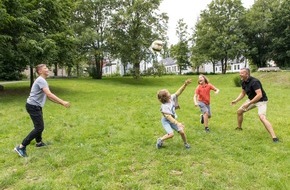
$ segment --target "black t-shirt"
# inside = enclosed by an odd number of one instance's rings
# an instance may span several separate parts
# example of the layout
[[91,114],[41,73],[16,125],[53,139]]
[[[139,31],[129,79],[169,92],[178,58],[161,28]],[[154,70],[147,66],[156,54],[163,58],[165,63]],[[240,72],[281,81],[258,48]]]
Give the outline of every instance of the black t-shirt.
[[261,82],[257,79],[253,77],[250,76],[247,81],[243,81],[242,84],[242,88],[246,93],[249,99],[252,100],[256,95],[255,89],[256,90],[261,89],[262,93],[262,98],[258,101],[267,101],[268,99],[264,90],[263,89]]

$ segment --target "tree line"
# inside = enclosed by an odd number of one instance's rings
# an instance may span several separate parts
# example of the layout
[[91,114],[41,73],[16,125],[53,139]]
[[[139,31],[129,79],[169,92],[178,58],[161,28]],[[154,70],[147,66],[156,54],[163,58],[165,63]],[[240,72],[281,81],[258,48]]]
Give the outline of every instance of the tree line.
[[162,57],[171,57],[176,59],[181,69],[189,65],[197,68],[204,62],[210,62],[214,64],[220,61],[223,65],[223,74],[227,66],[227,61],[243,55],[258,67],[266,66],[267,61],[272,60],[279,66],[288,68],[290,55],[289,46],[289,0],[256,0],[253,6],[248,10],[243,7],[240,0],[214,0],[201,13],[197,23],[191,33],[187,33],[187,26],[182,19],[177,22],[176,32],[179,42],[168,47],[167,29],[168,15],[159,11],[161,0],[22,0],[0,0],[0,80],[16,80],[21,79],[23,70],[29,68],[31,72],[29,79],[33,80],[33,69],[36,64],[43,63],[53,67],[56,75],[58,67],[65,68],[69,76],[78,75],[84,65],[91,65],[90,75],[96,79],[102,79],[102,67],[104,63],[116,59],[121,60],[123,66],[133,65],[132,74],[135,78],[140,78],[140,62],[156,60],[149,49],[152,42],[158,38],[165,42]]

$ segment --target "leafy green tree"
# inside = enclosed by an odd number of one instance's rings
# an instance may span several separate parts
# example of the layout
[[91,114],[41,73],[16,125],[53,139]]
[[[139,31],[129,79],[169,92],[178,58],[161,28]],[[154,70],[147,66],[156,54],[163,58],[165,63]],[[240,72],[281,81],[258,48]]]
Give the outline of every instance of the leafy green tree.
[[140,62],[147,60],[151,57],[149,53],[148,49],[153,41],[157,39],[161,40],[165,39],[165,32],[167,28],[166,24],[168,19],[167,15],[162,13],[158,13],[158,8],[160,4],[161,0],[128,0],[126,1],[120,0],[117,1],[118,6],[114,13],[112,21],[110,38],[110,42],[109,46],[112,53],[115,57],[121,58],[122,62],[129,63],[133,65],[133,74],[134,78],[140,78]]
[[79,0],[77,3],[77,8],[75,12],[74,24],[74,28],[77,34],[82,53],[84,55],[89,59],[88,62],[94,62],[93,73],[93,78],[98,79],[102,79],[102,69],[104,58],[106,51],[106,41],[109,31],[110,27],[110,21],[112,17],[112,13],[117,5],[116,0]]
[[170,48],[170,54],[177,62],[179,69],[179,74],[181,74],[182,70],[188,69],[187,68],[189,65],[190,67],[189,56],[189,47],[188,43],[189,39],[189,35],[187,31],[188,27],[186,23],[185,23],[183,19],[179,19],[177,24],[176,33],[178,37],[178,43]]
[[228,64],[228,60],[233,59],[240,56],[243,52],[246,46],[243,40],[243,34],[241,29],[241,25],[244,13],[244,8],[240,0],[214,0],[208,5],[208,9],[203,11],[198,22],[193,36],[194,42],[194,46],[193,50],[201,55],[194,55],[198,61],[204,59],[213,63],[216,63],[218,59],[222,65],[222,73],[226,73],[227,68]]
[[[59,47],[59,45],[55,38],[57,36],[61,33],[66,33],[66,37],[68,37],[67,29],[70,16],[70,10],[71,0],[37,0],[33,1],[17,0],[1,0],[1,12],[4,13],[3,22],[0,28],[0,49],[3,50],[0,54],[1,59],[0,62],[0,77],[9,80],[16,79],[20,79],[21,73],[27,65],[30,66],[30,71],[31,86],[33,82],[33,69],[36,64],[43,63],[51,64],[51,61],[56,60],[56,56],[59,52],[55,49],[64,49]],[[14,77],[7,78],[7,76],[11,76],[11,74],[16,73]]]
[[273,12],[273,14],[272,18],[270,22],[270,36],[269,36],[271,40],[270,49],[270,53],[271,59],[273,59],[278,66],[283,67],[289,67],[290,65],[290,8],[289,10],[290,5],[290,1],[289,0],[285,0],[281,2],[281,3]]
[[[30,31],[32,24],[28,18],[24,15],[23,11],[23,7],[20,1],[12,0],[10,1],[6,0],[2,0],[0,6],[0,11],[1,13],[0,20],[1,18],[0,27],[0,78],[6,80],[17,80],[21,79],[21,71],[25,69],[28,62],[26,60],[24,56],[21,52],[19,54],[19,48],[20,50],[19,44],[23,44],[26,40],[24,36]],[[21,62],[18,60],[24,60]]]
[[270,50],[270,46],[272,43],[272,39],[270,36],[271,32],[271,27],[270,27],[273,15],[274,10],[276,10],[279,4],[279,0],[256,0],[252,8],[247,11],[246,16],[246,21],[244,29],[244,34],[248,48],[248,57],[254,65],[256,65],[258,68],[267,66],[267,61],[271,60]]

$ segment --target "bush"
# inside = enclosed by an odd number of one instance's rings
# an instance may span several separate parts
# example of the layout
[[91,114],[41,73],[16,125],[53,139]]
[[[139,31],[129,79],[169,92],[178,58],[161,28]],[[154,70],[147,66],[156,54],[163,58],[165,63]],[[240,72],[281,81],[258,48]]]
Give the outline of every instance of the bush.
[[241,81],[240,76],[235,76],[233,80],[236,87],[241,87]]

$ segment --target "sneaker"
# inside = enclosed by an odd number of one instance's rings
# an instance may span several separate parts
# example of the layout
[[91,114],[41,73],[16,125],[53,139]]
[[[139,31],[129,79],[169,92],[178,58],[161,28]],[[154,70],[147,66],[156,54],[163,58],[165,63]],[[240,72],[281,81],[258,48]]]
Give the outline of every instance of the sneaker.
[[26,153],[26,148],[25,147],[21,148],[18,146],[14,148],[14,151],[18,153],[19,155],[19,156],[23,157],[27,157],[28,155]]
[[208,127],[205,127],[205,130],[207,133],[211,131],[210,130]]
[[36,142],[36,147],[40,147],[47,146],[45,143],[41,142],[37,143]]
[[200,117],[200,123],[203,124],[204,122],[203,114],[201,114]]
[[159,138],[157,139],[156,148],[159,149],[162,147],[163,143],[164,142],[160,139],[162,138]]
[[184,145],[186,149],[190,149],[191,148],[189,144],[188,143],[184,144]]
[[238,128],[235,128],[235,130],[244,130],[240,127],[236,127]]
[[275,143],[279,142],[279,139],[277,138],[273,138],[273,142]]

